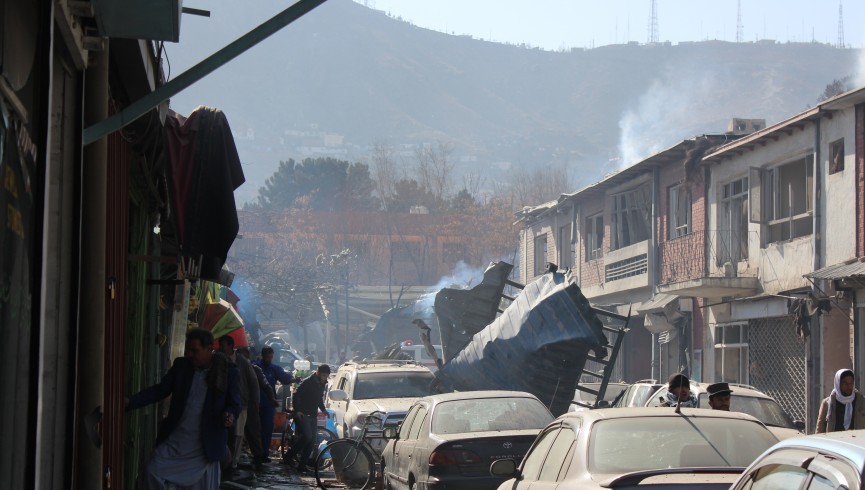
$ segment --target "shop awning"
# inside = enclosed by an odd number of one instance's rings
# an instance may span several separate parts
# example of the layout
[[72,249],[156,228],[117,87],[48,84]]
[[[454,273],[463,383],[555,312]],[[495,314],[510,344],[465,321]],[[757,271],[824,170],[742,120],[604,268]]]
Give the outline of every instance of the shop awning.
[[223,298],[220,301],[205,305],[204,309],[203,317],[198,327],[211,331],[215,339],[239,329],[243,327],[243,320],[231,304]]

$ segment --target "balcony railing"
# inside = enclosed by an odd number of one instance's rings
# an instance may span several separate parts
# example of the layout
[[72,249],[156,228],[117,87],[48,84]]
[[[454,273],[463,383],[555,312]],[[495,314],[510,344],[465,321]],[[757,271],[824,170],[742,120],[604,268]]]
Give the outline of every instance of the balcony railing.
[[[737,275],[738,263],[748,258],[750,244],[759,242],[757,233],[752,231],[742,232],[726,230],[711,230],[707,231],[698,231],[660,243],[659,249],[660,263],[660,284],[666,284],[713,275],[713,271],[725,272],[725,275]],[[723,269],[728,263],[730,270]],[[713,262],[710,268],[709,260]]]

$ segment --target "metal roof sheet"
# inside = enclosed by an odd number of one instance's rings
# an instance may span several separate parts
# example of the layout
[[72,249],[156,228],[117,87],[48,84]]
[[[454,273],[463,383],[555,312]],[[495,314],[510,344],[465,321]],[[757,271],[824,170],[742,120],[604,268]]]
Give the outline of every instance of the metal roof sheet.
[[828,280],[834,280],[855,277],[865,277],[865,258],[859,258],[847,261],[843,263],[832,265],[804,275],[804,277],[808,278]]

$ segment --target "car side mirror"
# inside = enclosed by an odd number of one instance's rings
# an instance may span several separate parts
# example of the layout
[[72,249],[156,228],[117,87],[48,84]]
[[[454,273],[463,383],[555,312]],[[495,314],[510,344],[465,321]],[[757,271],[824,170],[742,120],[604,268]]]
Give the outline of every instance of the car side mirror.
[[393,427],[389,427],[384,429],[383,434],[383,438],[386,439],[398,439],[398,430]]
[[349,398],[348,394],[343,390],[337,389],[332,389],[328,394],[329,399],[332,401],[348,402]]
[[597,407],[595,408],[609,408],[610,406],[610,402],[602,399],[597,402]]
[[800,420],[795,420],[794,422],[794,426],[801,432],[805,432],[806,426],[805,422],[804,422]]
[[518,478],[521,476],[514,459],[501,459],[493,462],[490,467],[490,474],[493,476],[507,478]]

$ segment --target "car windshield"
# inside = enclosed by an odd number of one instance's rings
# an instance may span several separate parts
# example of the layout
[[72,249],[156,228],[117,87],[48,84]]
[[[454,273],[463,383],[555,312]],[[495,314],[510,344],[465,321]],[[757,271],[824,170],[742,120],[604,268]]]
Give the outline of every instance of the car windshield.
[[436,406],[432,421],[431,433],[440,434],[447,434],[475,432],[529,429],[535,429],[540,430],[554,419],[547,408],[537,400],[532,398],[485,398],[481,399],[455,400],[441,403]]
[[689,467],[746,467],[764,451],[779,440],[762,426],[753,421],[723,418],[673,416],[667,417],[635,417],[599,421],[593,425],[588,450],[589,459],[588,465],[590,473],[619,474],[644,470]]
[[[761,398],[749,396],[738,395],[732,393],[730,403],[730,410],[732,411],[745,413],[754,417],[768,426],[796,429],[794,422],[776,401],[766,398]],[[708,395],[703,392],[700,396],[700,402],[699,406],[702,408],[709,408]]]
[[353,398],[358,400],[363,399],[412,397],[423,397],[431,394],[430,385],[435,376],[429,372],[382,372],[380,373],[365,373],[359,374],[354,389]]

